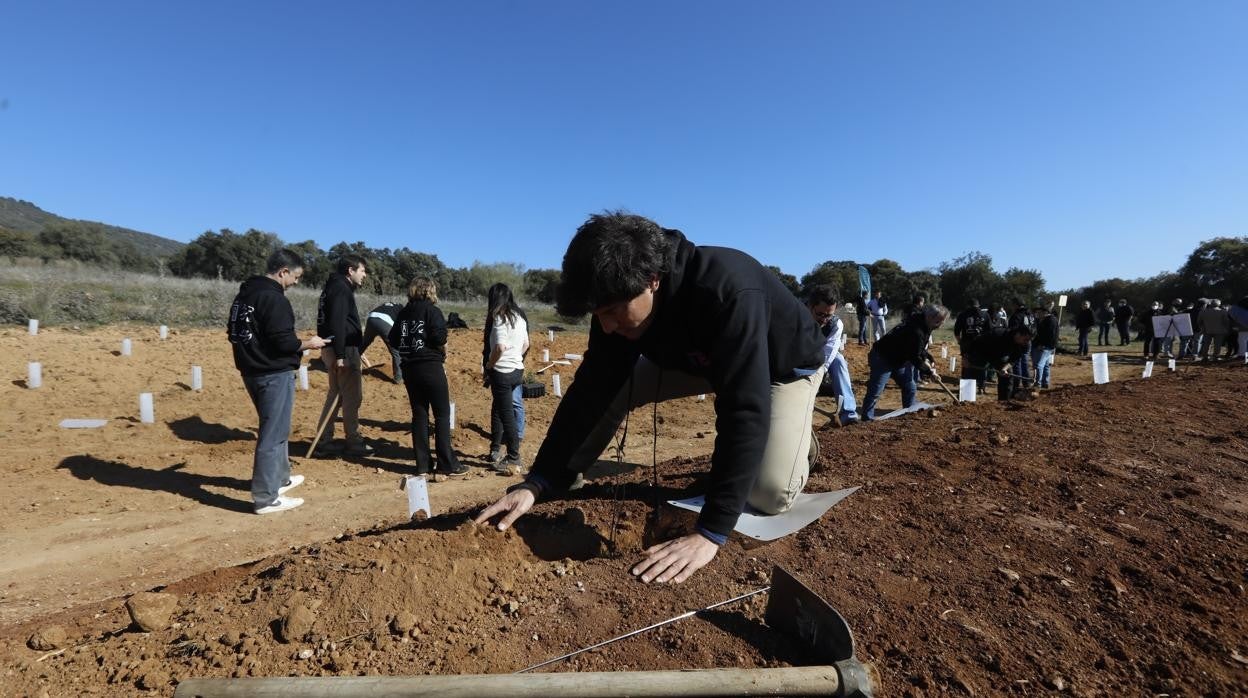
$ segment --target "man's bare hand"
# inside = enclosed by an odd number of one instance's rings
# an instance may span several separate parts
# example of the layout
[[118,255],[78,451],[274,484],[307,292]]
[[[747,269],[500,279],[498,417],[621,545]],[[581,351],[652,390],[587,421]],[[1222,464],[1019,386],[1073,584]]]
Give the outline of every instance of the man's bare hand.
[[494,515],[505,514],[497,525],[498,530],[502,531],[507,529],[521,516],[531,509],[536,500],[532,490],[520,488],[506,494],[493,504],[484,509],[474,520],[474,524],[482,524],[488,522]]
[[318,336],[315,336],[303,341],[303,349],[320,349],[329,344],[328,341]]
[[647,584],[652,581],[681,583],[687,579],[696,571],[710,562],[718,551],[720,546],[698,533],[694,533],[653,546],[646,550],[647,557],[632,568],[631,572]]

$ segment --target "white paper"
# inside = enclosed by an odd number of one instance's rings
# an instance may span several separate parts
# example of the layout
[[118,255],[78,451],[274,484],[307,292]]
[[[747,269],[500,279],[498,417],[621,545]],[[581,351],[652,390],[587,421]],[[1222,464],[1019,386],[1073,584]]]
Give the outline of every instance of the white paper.
[[165,325],[159,325],[159,340],[166,340],[168,336],[168,327]]
[[555,397],[561,397],[562,395],[561,379],[559,374],[553,374],[553,393]]
[[884,415],[875,418],[877,421],[889,419],[899,416],[935,407],[935,405],[922,402],[918,402],[907,408],[900,408]]
[[308,367],[305,365],[301,365],[298,370],[298,376],[299,388],[305,391],[309,390],[309,384]]
[[978,385],[976,379],[960,379],[959,386],[959,400],[963,402],[976,402]]
[[1160,315],[1152,317],[1154,336],[1158,338],[1188,336],[1194,335],[1190,315],[1185,312],[1173,315]]
[[202,367],[195,365],[191,365],[191,389],[195,391],[201,391],[203,386],[202,375]]
[[418,511],[424,511],[427,517],[432,517],[431,508],[428,495],[427,483],[424,477],[416,476],[408,476],[406,479],[405,488],[407,492],[409,519]]
[[28,333],[32,336],[37,335],[38,332],[39,322],[37,319],[28,319]]
[[124,338],[121,343],[121,356],[130,356],[132,349],[132,344],[130,338]]
[[73,429],[86,428],[98,428],[107,425],[107,419],[71,419],[63,419],[59,424],[60,427]]
[[1174,359],[1169,359],[1168,362],[1168,368],[1171,372],[1176,370],[1176,360]]
[[140,417],[141,423],[154,423],[154,405],[152,393],[142,393],[139,395]]
[[1094,353],[1092,356],[1093,378],[1095,384],[1103,384],[1109,382],[1110,378],[1109,370],[1108,357],[1107,353]]
[[41,387],[42,383],[42,370],[41,363],[37,362],[28,362],[28,369],[27,388],[34,389]]
[[1150,378],[1153,372],[1154,362],[1152,361],[1147,361],[1145,364],[1142,375],[1142,378]]
[[[755,539],[767,541],[774,540],[793,533],[818,519],[832,507],[856,491],[859,486],[835,491],[822,493],[799,494],[790,509],[782,514],[766,515],[747,505],[746,510],[739,518],[734,530]],[[705,502],[703,495],[683,500],[669,500],[669,504],[689,511],[700,512]]]

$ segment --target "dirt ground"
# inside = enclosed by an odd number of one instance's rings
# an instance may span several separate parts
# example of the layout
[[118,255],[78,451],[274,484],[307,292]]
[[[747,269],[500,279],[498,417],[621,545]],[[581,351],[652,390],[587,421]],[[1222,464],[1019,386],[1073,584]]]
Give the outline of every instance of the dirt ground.
[[[0,594],[0,656],[6,695],[167,694],[186,677],[507,672],[763,585],[773,563],[781,563],[842,611],[859,637],[859,655],[879,669],[886,695],[1033,693],[1064,690],[1080,695],[1241,695],[1248,693],[1245,524],[1248,429],[1241,409],[1248,370],[1241,366],[1189,366],[1142,381],[1133,355],[1116,354],[1111,385],[1069,387],[1091,380],[1087,360],[1060,356],[1052,391],[1031,402],[962,405],[874,424],[819,431],[823,455],[808,492],[862,484],[864,488],[798,534],[768,545],[729,543],[707,570],[681,586],[649,588],[629,580],[626,570],[648,538],[649,467],[595,481],[569,499],[543,503],[512,533],[473,529],[469,516],[513,480],[484,471],[430,486],[436,517],[410,524],[397,482],[410,468],[407,396],[380,371],[370,372],[363,411],[366,436],[379,446],[377,455],[359,461],[296,459],[305,507],[266,518],[249,514],[248,481],[255,419],[220,332],[180,331],[161,343],[152,328],[112,328],[98,331],[42,330],[36,338],[11,329],[0,335],[5,398]],[[760,625],[766,595],[552,666],[561,671],[790,665],[810,661],[792,641]],[[659,408],[661,497],[695,491],[714,436],[712,403],[691,399]],[[489,399],[479,384],[479,333],[467,329],[452,335],[448,372],[457,409],[456,448],[470,465],[486,452]],[[148,633],[132,628],[122,601],[132,592],[162,589],[177,596],[173,627]],[[324,392],[324,373],[312,372],[312,392],[297,395],[292,452],[303,454]],[[526,458],[534,453],[558,398],[530,399]],[[628,459],[650,465],[650,413],[634,414]],[[137,393],[155,393],[157,424],[138,424]],[[103,429],[72,431],[56,427],[66,417],[107,417]],[[585,335],[557,334],[551,355],[583,352]],[[22,380],[27,360],[43,361],[45,387],[29,391]],[[848,348],[860,400],[865,355],[857,346]],[[204,392],[186,388],[192,362],[204,366]],[[133,357],[114,356],[123,335],[135,338]],[[928,402],[950,401],[933,385],[919,395]],[[549,345],[544,335],[533,335],[534,355]],[[897,390],[890,387],[883,407],[897,406]],[[374,346],[369,357],[384,366],[384,351]],[[283,636],[282,618],[302,633]]]

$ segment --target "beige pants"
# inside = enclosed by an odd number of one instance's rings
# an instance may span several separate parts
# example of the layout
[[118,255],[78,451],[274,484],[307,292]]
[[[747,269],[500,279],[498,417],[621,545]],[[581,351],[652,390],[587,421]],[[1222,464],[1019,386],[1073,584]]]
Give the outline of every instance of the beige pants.
[[[348,441],[356,441],[360,440],[359,429],[359,409],[362,402],[362,371],[359,350],[353,346],[344,349],[346,370],[336,368],[337,358],[332,348],[328,346],[321,349],[321,357],[328,373],[328,391],[318,424],[324,421],[336,397],[341,396],[341,408],[345,434]],[[322,439],[323,444],[333,440],[335,426],[332,421],[326,426]]]
[[[748,499],[749,505],[765,513],[774,514],[787,511],[808,480],[812,450],[812,419],[815,398],[824,373],[822,367],[816,374],[783,383],[772,383],[770,427],[758,477]],[[569,467],[576,472],[583,472],[598,459],[608,445],[629,410],[651,403],[713,392],[706,379],[675,370],[663,370],[642,356],[636,363],[631,390],[628,384],[623,387],[569,463]]]

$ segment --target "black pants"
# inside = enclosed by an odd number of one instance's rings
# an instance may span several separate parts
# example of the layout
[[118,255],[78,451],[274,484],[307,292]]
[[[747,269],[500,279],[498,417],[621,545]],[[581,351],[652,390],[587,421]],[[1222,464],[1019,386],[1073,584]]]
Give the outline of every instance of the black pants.
[[443,363],[439,361],[406,362],[402,368],[412,413],[412,432],[417,474],[426,474],[434,471],[429,445],[428,422],[428,408],[432,407],[435,423],[435,440],[437,455],[437,471],[442,472],[458,469],[459,464],[452,448],[450,420],[449,390]]
[[1120,339],[1119,345],[1121,346],[1130,344],[1130,335],[1129,320],[1125,321],[1117,321],[1116,324]]
[[983,391],[987,377],[988,368],[984,367],[978,367],[972,366],[972,362],[968,360],[964,353],[961,358],[962,362],[961,379],[975,379],[977,386],[977,391]]
[[508,457],[520,458],[520,443],[513,400],[513,390],[523,381],[523,372],[520,368],[509,372],[492,371],[490,384],[492,396],[491,425],[491,452],[497,452],[505,442]]

